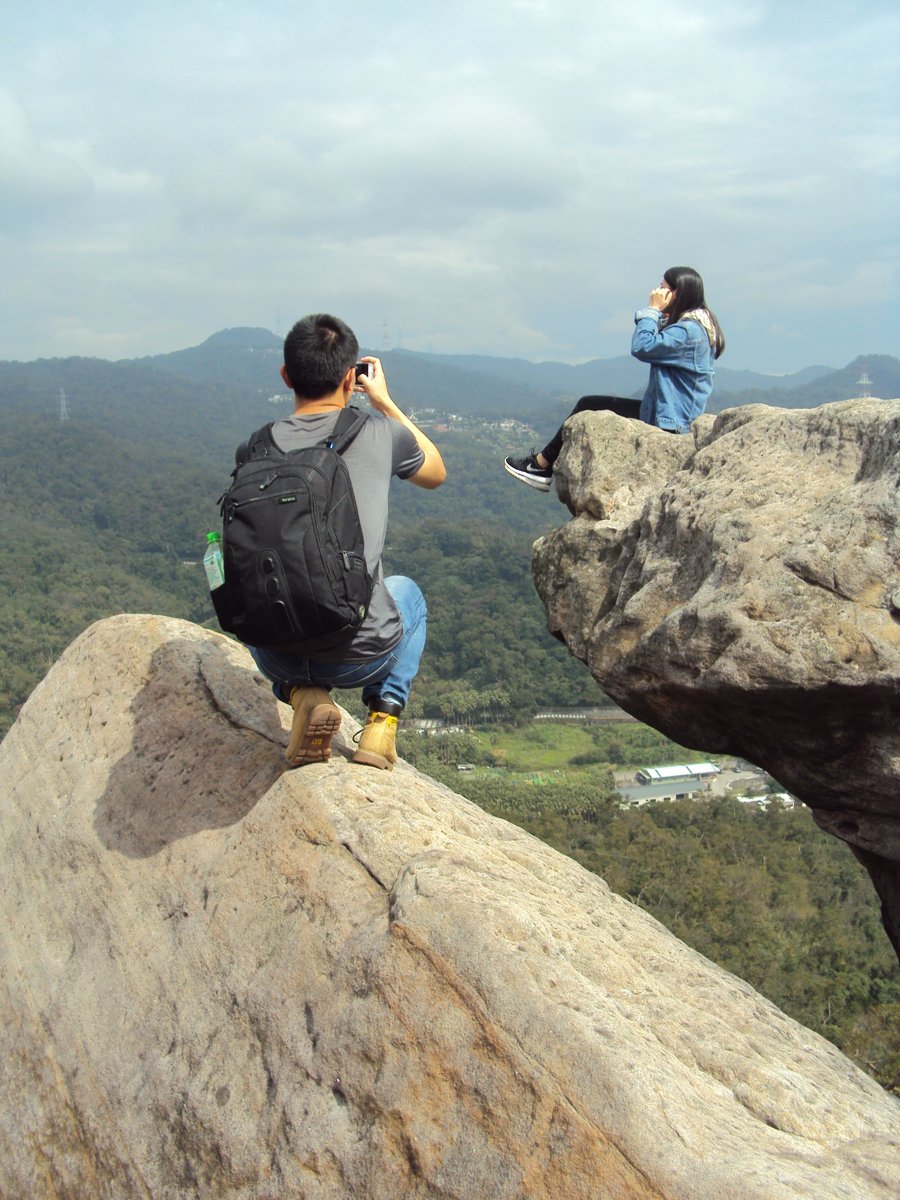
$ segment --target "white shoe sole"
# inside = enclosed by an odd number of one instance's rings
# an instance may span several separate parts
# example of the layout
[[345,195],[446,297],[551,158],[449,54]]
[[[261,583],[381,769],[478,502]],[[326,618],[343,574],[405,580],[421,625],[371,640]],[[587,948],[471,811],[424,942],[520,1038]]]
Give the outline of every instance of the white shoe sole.
[[504,461],[504,468],[510,475],[537,490],[545,492],[549,492],[551,485],[551,481],[546,479],[542,479],[511,467],[508,463]]

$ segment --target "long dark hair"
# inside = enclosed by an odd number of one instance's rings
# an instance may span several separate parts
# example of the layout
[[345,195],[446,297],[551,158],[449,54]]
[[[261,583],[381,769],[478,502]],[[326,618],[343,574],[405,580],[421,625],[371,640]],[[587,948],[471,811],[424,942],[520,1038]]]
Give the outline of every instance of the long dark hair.
[[668,325],[677,322],[685,313],[700,307],[707,311],[715,332],[715,358],[719,358],[725,349],[725,337],[718,320],[713,312],[706,303],[702,278],[697,271],[689,267],[672,267],[665,271],[663,278],[668,287],[676,293],[665,313]]

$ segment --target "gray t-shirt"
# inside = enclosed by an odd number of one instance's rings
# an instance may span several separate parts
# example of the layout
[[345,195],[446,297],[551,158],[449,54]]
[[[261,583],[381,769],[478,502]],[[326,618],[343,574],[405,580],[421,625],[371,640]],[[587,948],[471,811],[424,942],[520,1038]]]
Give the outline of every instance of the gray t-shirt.
[[[323,653],[321,661],[359,662],[383,656],[398,643],[402,635],[401,617],[383,580],[381,560],[387,528],[389,484],[393,474],[404,480],[419,471],[425,457],[412,432],[399,422],[375,411],[367,413],[367,420],[342,455],[350,475],[364,538],[367,567],[374,580],[373,592],[368,614],[348,647],[339,652]],[[295,414],[274,424],[271,435],[284,452],[309,447],[323,440],[333,431],[340,411],[336,410],[309,414]]]

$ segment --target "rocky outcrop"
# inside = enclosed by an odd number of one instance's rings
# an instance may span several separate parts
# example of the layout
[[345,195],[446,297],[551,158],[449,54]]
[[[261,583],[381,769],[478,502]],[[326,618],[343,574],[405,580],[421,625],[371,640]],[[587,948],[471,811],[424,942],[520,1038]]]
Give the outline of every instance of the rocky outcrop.
[[900,1105],[824,1040],[791,1021],[742,982],[703,959],[576,864],[402,764],[390,774],[348,764],[353,724],[347,717],[334,761],[282,773],[280,752],[287,736],[270,693],[243,650],[222,636],[162,617],[117,617],[94,626],[72,645],[32,696],[0,749],[4,920],[0,929],[0,1194],[7,1200],[111,1198],[283,1200],[644,1200],[890,1200],[900,1174]]
[[750,406],[699,419],[691,437],[682,438],[607,414],[584,414],[567,423],[564,449],[557,466],[559,494],[574,515],[569,523],[535,544],[534,576],[551,628],[588,667],[605,692],[624,708],[685,746],[743,756],[762,766],[812,809],[820,826],[848,842],[869,871],[882,901],[886,929],[900,955],[900,442],[900,401],[857,400],[802,411]]

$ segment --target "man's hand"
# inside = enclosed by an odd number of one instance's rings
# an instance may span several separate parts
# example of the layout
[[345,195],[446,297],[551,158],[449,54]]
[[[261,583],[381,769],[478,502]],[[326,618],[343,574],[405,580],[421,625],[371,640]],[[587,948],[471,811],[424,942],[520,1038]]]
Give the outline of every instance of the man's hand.
[[417,472],[408,478],[419,487],[430,489],[440,486],[446,478],[446,469],[439,451],[425,434],[400,410],[389,394],[381,362],[377,357],[367,356],[360,360],[373,364],[372,376],[360,376],[355,387],[364,393],[374,409],[406,426],[412,432],[425,455],[425,460]]
[[356,390],[364,392],[372,407],[386,415],[394,417],[399,410],[389,394],[385,377],[380,359],[373,356],[368,356],[359,360],[372,364],[372,374],[368,376],[361,376],[357,379]]

